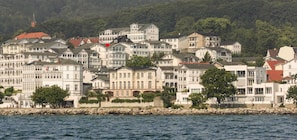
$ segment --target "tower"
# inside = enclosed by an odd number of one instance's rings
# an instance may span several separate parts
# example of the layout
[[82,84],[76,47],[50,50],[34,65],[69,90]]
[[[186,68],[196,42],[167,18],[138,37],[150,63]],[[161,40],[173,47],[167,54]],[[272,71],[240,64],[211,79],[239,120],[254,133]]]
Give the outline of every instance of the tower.
[[33,29],[36,25],[35,14],[33,12],[33,18],[31,22],[31,26]]

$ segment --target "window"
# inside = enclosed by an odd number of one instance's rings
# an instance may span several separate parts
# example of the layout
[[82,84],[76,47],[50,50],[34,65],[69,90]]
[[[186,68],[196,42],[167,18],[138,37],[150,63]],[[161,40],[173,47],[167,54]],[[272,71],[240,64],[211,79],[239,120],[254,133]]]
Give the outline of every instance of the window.
[[239,77],[245,77],[245,71],[237,71],[238,78]]
[[75,84],[75,88],[74,89],[75,91],[78,90],[78,86],[79,85]]
[[151,89],[152,87],[152,81],[148,81],[148,88]]
[[152,73],[150,71],[148,74],[148,79],[152,79]]
[[255,94],[263,94],[263,88],[255,88]]
[[66,86],[66,90],[69,90],[70,89],[70,85],[68,83]]
[[239,91],[237,93],[240,95],[245,95],[245,89],[243,88],[239,89],[241,88],[236,89]]
[[271,94],[272,92],[272,88],[270,87],[266,87],[266,94]]

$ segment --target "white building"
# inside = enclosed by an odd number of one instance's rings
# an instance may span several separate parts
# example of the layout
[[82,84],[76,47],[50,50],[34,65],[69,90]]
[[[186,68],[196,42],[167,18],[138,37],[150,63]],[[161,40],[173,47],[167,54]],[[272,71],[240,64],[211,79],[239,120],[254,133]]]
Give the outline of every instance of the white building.
[[88,68],[95,68],[100,66],[100,62],[98,53],[96,51],[92,50],[89,49],[91,48],[87,48],[78,47],[78,48],[69,49],[71,48],[62,49],[50,49],[48,50],[49,52],[57,54],[58,57],[60,58],[72,60],[77,62],[83,65],[83,67],[87,69]]
[[178,104],[191,104],[191,101],[188,100],[190,94],[195,93],[200,93],[202,92],[204,87],[200,84],[201,80],[200,78],[204,73],[207,70],[211,68],[215,68],[213,65],[209,64],[183,64],[185,65],[181,65],[178,69],[178,73],[177,75],[178,83],[176,96],[176,100],[175,103]]
[[134,23],[129,26],[131,27],[125,28],[114,28],[108,29],[104,31],[99,33],[99,39],[101,43],[110,43],[116,38],[119,36],[127,35],[127,36],[132,42],[137,43],[146,40],[159,40],[159,30],[157,26],[153,24],[140,24]]
[[160,41],[163,41],[171,45],[173,50],[180,51],[181,47],[183,46],[187,46],[188,44],[188,40],[187,36],[181,36],[183,37],[172,38],[168,38],[160,39]]
[[47,87],[51,86],[56,85],[65,90],[68,90],[70,95],[64,100],[68,101],[72,101],[74,107],[78,107],[78,101],[82,95],[83,85],[82,83],[83,79],[83,70],[82,66],[78,63],[71,60],[61,59],[57,59],[56,62],[43,62],[37,61],[23,66],[22,83],[23,88],[22,90],[22,94],[19,95],[19,100],[21,107],[30,107],[34,104],[31,99],[31,96],[36,89],[40,87]]
[[283,64],[283,77],[291,77],[293,78],[297,73],[297,58],[293,58],[293,59]]
[[200,60],[204,60],[203,59],[206,53],[208,53],[210,55],[213,62],[220,60],[220,59],[227,62],[232,62],[232,56],[231,51],[223,48],[217,47],[203,47],[199,49],[195,52],[195,54]]
[[223,48],[230,50],[232,54],[241,54],[241,44],[240,43],[236,41],[237,42],[221,42],[220,47]]

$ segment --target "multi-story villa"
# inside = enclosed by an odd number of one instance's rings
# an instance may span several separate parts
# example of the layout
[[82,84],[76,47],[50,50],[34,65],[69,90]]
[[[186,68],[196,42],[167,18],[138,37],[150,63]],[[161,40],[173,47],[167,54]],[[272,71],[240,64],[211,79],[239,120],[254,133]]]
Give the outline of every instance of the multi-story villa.
[[78,47],[78,48],[69,49],[71,48],[62,49],[49,49],[49,52],[55,53],[57,54],[59,58],[68,59],[75,61],[83,65],[83,67],[87,69],[88,68],[95,68],[100,66],[100,62],[99,57],[97,52],[93,50],[90,50],[90,48],[86,48]]
[[191,103],[188,99],[190,94],[195,93],[200,93],[202,92],[204,87],[200,84],[201,80],[200,78],[204,73],[207,69],[214,68],[216,67],[212,66],[214,65],[202,63],[204,64],[184,64],[179,67],[177,71],[178,71],[177,77],[178,81],[177,91],[176,96],[176,104],[191,104]]
[[118,44],[113,45],[107,49],[108,53],[107,51],[108,56],[108,60],[107,67],[110,68],[115,68],[119,67],[124,66],[126,65],[126,61],[128,58],[129,57],[127,53],[125,52],[127,45],[120,43],[116,43]]
[[151,51],[150,56],[153,56],[153,54],[172,54],[172,46],[169,44],[165,42],[159,41],[145,41],[140,43],[145,44],[148,46],[148,50],[150,53]]
[[47,62],[35,61],[29,64],[23,65],[22,81],[22,85],[23,89],[21,94],[19,94],[19,99],[21,107],[29,107],[32,105],[32,101],[30,97],[33,93],[39,87],[48,87],[53,85],[57,85],[63,89],[68,90],[70,95],[64,100],[72,102],[74,107],[78,107],[78,102],[82,94],[83,86],[82,82],[83,76],[82,77],[83,69],[82,65],[76,62],[71,60],[63,59],[58,58],[55,62]]
[[230,50],[224,48],[218,47],[203,47],[199,49],[195,52],[195,54],[200,60],[204,60],[203,59],[207,52],[209,54],[213,62],[220,60],[222,60],[228,62],[232,62],[232,54]]
[[152,67],[120,67],[122,68],[115,69],[112,71],[110,71],[110,83],[110,87],[108,90],[104,90],[104,93],[111,93],[116,99],[116,97],[123,98],[133,98],[137,95],[141,94],[145,92],[153,92],[160,91],[162,90],[162,86],[156,75],[156,68]]
[[160,39],[160,41],[163,41],[171,45],[173,50],[180,51],[180,50],[183,46],[187,46],[188,44],[188,37],[186,36],[181,36],[183,37],[172,38],[168,38]]
[[65,41],[60,39],[52,40],[31,39],[20,39],[18,40],[8,40],[4,42],[1,46],[2,50],[2,54],[16,54],[26,52],[44,52],[51,48],[65,48],[69,47],[65,44]]
[[159,30],[157,26],[153,24],[140,24],[134,23],[130,25],[130,28],[114,28],[108,29],[104,31],[99,33],[99,41],[102,43],[110,43],[116,38],[119,36],[127,35],[127,36],[132,42],[137,43],[146,40],[159,40]]
[[237,42],[233,42],[227,41],[229,42],[221,42],[220,47],[223,48],[230,50],[232,54],[241,54],[241,44],[240,43],[236,41]]
[[184,48],[181,49],[181,52],[188,52],[190,53],[194,52],[198,49],[204,47],[219,47],[221,42],[221,41],[220,37],[214,34],[204,33],[198,33],[197,32],[190,34],[188,37],[188,45]]
[[173,88],[177,88],[178,79],[177,77],[178,71],[178,67],[182,64],[189,64],[198,63],[198,59],[195,55],[191,54],[176,54],[172,53],[174,54],[169,54],[162,57],[161,60],[158,61],[158,67],[157,74],[159,80],[160,78],[162,82],[162,86],[170,87]]

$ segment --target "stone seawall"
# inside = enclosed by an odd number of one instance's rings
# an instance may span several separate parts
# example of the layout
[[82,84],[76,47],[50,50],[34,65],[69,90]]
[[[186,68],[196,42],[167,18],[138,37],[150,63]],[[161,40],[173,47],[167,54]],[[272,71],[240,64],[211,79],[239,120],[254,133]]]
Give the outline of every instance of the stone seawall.
[[235,114],[240,115],[246,115],[269,114],[277,114],[281,115],[288,114],[293,114],[297,115],[297,109],[293,108],[276,108],[274,109],[270,108],[264,109],[266,108],[260,109],[243,108],[221,109],[206,109],[202,110],[194,109],[177,109],[155,108],[81,108],[77,109],[73,108],[61,109],[37,109],[33,108],[35,109],[0,109],[0,115],[4,116],[15,115],[231,115]]

